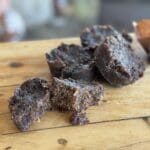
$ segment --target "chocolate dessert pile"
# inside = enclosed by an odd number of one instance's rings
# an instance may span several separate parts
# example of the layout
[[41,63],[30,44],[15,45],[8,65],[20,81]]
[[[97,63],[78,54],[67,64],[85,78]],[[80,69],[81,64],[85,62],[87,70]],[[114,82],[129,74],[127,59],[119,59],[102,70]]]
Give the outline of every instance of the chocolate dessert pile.
[[37,78],[28,80],[23,83],[19,88],[17,88],[14,95],[10,100],[9,106],[12,118],[18,128],[23,131],[28,130],[32,123],[38,120],[46,111],[50,111],[71,112],[72,114],[70,121],[74,125],[83,125],[89,122],[88,116],[85,111],[91,106],[98,105],[102,99],[104,95],[104,89],[99,78],[103,77],[110,85],[118,87],[127,85],[133,83],[143,76],[144,71],[145,67],[143,60],[139,57],[131,47],[132,39],[127,33],[121,33],[117,31],[114,27],[110,26],[104,26],[96,25],[91,28],[87,28],[83,30],[80,37],[82,46],[73,44],[62,44],[48,53],[46,53],[46,57],[49,68],[52,75],[52,80],[50,83],[45,80]]
[[53,78],[53,80],[50,87],[51,87],[50,92],[51,94],[50,99],[51,109],[65,112],[63,111],[68,111],[72,112],[71,123],[75,125],[82,125],[88,123],[89,121],[86,115],[86,111],[89,106],[91,106],[98,105],[100,100],[103,98],[103,87],[101,84],[97,83],[90,83],[82,81],[77,81],[73,79],[64,79],[64,80],[56,78]]

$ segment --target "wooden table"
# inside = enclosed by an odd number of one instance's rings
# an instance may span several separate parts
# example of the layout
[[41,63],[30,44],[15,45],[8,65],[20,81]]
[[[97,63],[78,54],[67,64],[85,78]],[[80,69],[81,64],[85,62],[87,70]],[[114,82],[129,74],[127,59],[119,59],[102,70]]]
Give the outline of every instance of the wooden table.
[[11,120],[8,108],[8,98],[13,95],[14,89],[23,81],[31,77],[42,77],[50,80],[49,70],[46,62],[44,54],[48,51],[57,46],[62,42],[69,43],[79,43],[79,38],[73,38],[69,39],[65,39],[42,41],[5,44],[0,44],[0,150],[72,150],[142,150],[150,150],[150,123],[148,119],[150,115],[150,66],[147,67],[144,78],[138,80],[135,84],[120,88],[114,88],[104,83],[105,91],[105,96],[100,106],[92,107],[88,110],[88,115],[91,121],[91,123],[85,126],[72,126],[69,122],[69,118],[70,114],[54,112],[49,112],[42,118],[40,123],[35,123],[28,132],[21,133],[15,126]]

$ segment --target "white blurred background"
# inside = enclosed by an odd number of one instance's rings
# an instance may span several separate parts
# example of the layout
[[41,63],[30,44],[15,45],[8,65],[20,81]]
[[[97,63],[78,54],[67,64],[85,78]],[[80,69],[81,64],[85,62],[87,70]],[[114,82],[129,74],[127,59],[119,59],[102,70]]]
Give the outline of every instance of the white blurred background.
[[0,0],[0,41],[3,42],[23,40],[28,40],[45,39],[65,37],[79,36],[80,32],[84,27],[89,26],[96,24],[110,24],[114,25],[117,29],[122,30],[126,29],[127,30],[132,31],[132,21],[138,20],[142,18],[149,18],[150,16],[149,12],[150,4],[150,0],[121,0],[123,1],[117,0],[23,0],[25,1],[17,0]]

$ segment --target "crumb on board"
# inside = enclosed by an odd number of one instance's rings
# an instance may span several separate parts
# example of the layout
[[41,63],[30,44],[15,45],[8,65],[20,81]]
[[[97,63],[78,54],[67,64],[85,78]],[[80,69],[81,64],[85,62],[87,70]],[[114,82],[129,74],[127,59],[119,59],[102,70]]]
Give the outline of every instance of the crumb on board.
[[61,138],[57,140],[58,144],[64,145],[65,146],[68,142],[66,139],[62,138]]
[[13,147],[9,146],[5,148],[5,150],[9,150]]
[[23,66],[23,63],[19,62],[13,62],[9,63],[9,66],[13,68],[18,68]]

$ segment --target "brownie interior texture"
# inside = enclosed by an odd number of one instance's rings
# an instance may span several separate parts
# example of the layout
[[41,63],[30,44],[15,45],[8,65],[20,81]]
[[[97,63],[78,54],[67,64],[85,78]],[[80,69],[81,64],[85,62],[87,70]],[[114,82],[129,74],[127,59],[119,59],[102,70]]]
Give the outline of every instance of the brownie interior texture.
[[20,87],[19,86],[16,90],[13,97],[10,99],[9,108],[11,113],[12,119],[18,128],[22,131],[27,131],[31,125],[41,117],[46,111],[50,111],[55,110],[63,112],[65,111],[72,112],[72,115],[70,120],[72,124],[78,125],[82,125],[87,123],[89,122],[88,118],[86,114],[86,111],[89,106],[98,105],[99,101],[102,99],[103,95],[103,87],[101,84],[97,83],[89,83],[81,80],[77,81],[72,79],[63,79],[53,78],[52,83],[50,84],[46,81],[42,79],[36,78],[25,81]]
[[52,74],[52,76],[62,78],[71,78],[79,80],[85,80],[90,81],[94,79],[95,78],[94,69],[95,71],[95,66],[93,58],[93,52],[80,46],[72,44],[70,45],[65,44],[61,44],[58,48],[52,50],[49,54],[47,52],[46,56],[49,67]]
[[107,37],[101,46],[97,48],[95,55],[96,59],[96,64],[99,70],[104,77],[111,85],[118,86],[126,85],[134,82],[138,79],[143,76],[143,73],[145,69],[144,64],[141,58],[136,55],[127,41],[123,38],[121,34],[118,33],[118,34],[114,36],[112,35]]
[[94,49],[103,43],[106,37],[112,35],[114,35],[118,33],[116,29],[109,25],[95,25],[90,28],[87,28],[83,30],[80,36],[81,42],[84,47],[88,47],[89,48]]
[[12,115],[12,119],[16,125],[20,130],[25,131],[30,127],[32,123],[38,120],[45,112],[49,107],[49,87],[47,81],[38,78],[34,78],[26,81],[19,87],[16,90],[13,97],[10,100],[9,107]]
[[89,106],[98,105],[99,101],[102,99],[103,95],[103,87],[101,84],[97,83],[90,83],[79,81],[78,81],[71,79],[64,79],[64,80],[56,78],[53,78],[53,79],[50,90],[51,90],[50,103],[50,104],[52,107],[51,109],[62,111],[71,111],[73,114],[71,120],[72,123],[75,124],[81,124],[79,125],[86,124],[88,121],[88,119],[86,115],[86,110]]

